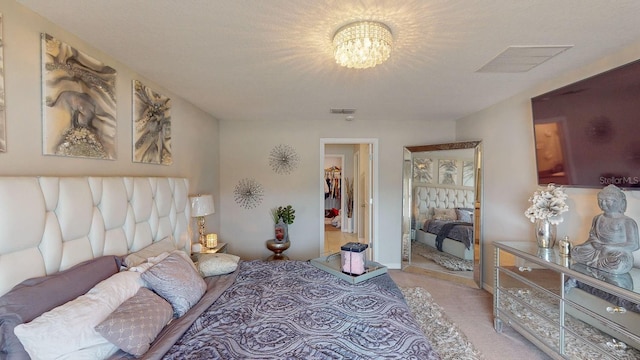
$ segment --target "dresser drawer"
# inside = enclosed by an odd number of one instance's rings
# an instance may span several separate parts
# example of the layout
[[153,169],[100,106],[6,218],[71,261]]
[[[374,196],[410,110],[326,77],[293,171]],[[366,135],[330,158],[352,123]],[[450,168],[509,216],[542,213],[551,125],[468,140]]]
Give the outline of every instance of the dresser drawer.
[[500,295],[496,310],[498,317],[507,322],[510,326],[516,325],[527,330],[531,334],[551,348],[559,351],[560,347],[559,338],[560,331],[559,314],[559,298],[546,292],[541,291],[537,288],[528,286],[525,284],[520,284],[519,286],[507,288],[499,287]]
[[554,271],[546,269],[534,268],[526,266],[508,266],[506,267],[500,267],[498,271],[498,281],[501,287],[508,288],[516,288],[529,287],[543,289],[558,297],[561,297],[561,278],[560,274]]
[[622,359],[628,360],[633,359],[637,359],[636,357],[625,355],[626,352],[622,351],[616,351],[608,350],[592,341],[589,336],[585,338],[584,335],[577,335],[566,329],[565,332],[565,350],[564,354],[570,359],[582,360],[583,359],[613,360]]
[[559,297],[561,296],[561,274],[555,271],[543,267],[538,264],[534,263],[508,253],[504,251],[500,251],[500,260],[498,276],[499,284],[504,287],[515,287],[522,286],[523,283],[549,291]]
[[565,319],[565,325],[568,331],[585,336],[590,336],[594,343],[606,351],[619,355],[634,354],[633,359],[640,359],[640,336],[640,314],[617,307],[613,304],[599,297],[577,288],[572,288],[566,293],[565,311],[567,315]]

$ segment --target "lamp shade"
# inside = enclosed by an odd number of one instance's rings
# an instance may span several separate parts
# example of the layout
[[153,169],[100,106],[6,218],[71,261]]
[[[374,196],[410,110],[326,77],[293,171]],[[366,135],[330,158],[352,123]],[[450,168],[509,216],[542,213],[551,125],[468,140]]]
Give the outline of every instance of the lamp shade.
[[213,196],[209,194],[200,194],[196,196],[190,196],[191,206],[191,217],[197,217],[206,216],[215,213],[215,210]]

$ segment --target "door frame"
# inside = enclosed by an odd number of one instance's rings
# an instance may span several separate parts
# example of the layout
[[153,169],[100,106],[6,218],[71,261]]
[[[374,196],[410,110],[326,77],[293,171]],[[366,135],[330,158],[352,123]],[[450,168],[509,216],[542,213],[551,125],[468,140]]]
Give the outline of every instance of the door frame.
[[[373,168],[370,172],[370,176],[369,183],[371,184],[370,213],[369,237],[370,258],[374,261],[378,261],[378,235],[379,213],[378,208],[379,196],[378,185],[379,175],[378,170],[379,166],[378,143],[378,138],[320,138],[320,155],[319,178],[324,180],[324,167],[325,145],[340,144],[369,144],[371,148],[371,157],[370,162]],[[323,255],[324,249],[324,221],[320,221],[319,234],[319,253]],[[318,195],[320,199],[324,199],[324,185],[322,181],[319,181],[319,186]],[[324,219],[324,200],[319,203],[319,219]]]

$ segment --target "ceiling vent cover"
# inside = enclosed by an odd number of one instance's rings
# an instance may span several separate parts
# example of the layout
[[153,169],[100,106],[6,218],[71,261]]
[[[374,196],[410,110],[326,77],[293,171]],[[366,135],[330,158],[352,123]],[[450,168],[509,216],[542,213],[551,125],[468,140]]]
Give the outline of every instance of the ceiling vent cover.
[[330,111],[330,113],[335,114],[349,114],[347,115],[354,114],[356,111],[356,109],[340,108],[331,108]]
[[556,45],[554,46],[511,46],[498,55],[478,70],[476,72],[499,73],[507,73],[526,72],[548,60],[573,47],[572,45]]

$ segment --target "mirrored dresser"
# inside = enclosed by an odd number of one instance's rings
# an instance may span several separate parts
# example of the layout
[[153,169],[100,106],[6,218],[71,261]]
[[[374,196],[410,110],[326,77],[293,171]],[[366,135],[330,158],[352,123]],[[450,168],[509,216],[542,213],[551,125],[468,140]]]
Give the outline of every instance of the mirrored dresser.
[[540,249],[535,242],[494,242],[495,251],[494,324],[496,331],[501,332],[504,325],[510,326],[555,359],[640,359],[640,269],[634,267],[629,274],[614,275],[573,262],[570,257],[560,254],[557,249]]

